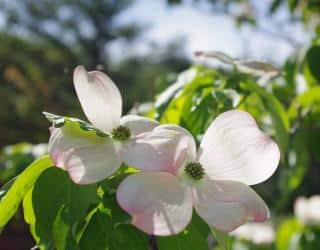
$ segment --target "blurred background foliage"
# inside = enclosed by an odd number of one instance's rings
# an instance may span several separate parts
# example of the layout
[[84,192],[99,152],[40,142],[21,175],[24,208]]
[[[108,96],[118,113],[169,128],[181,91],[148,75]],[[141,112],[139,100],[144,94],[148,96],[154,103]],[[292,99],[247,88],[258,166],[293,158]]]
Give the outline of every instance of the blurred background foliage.
[[[276,13],[284,9],[289,13],[287,22],[291,24],[301,24],[311,37],[309,42],[302,44],[286,34],[277,34],[296,48],[285,61],[277,64],[282,74],[265,80],[254,74],[248,74],[233,66],[217,63],[215,59],[190,57],[185,50],[185,40],[178,36],[166,44],[148,43],[149,51],[142,55],[131,53],[134,44],[145,42],[139,39],[148,28],[136,22],[124,23],[118,22],[118,16],[132,6],[135,1],[125,0],[98,0],[94,1],[48,0],[5,0],[0,3],[0,12],[4,23],[0,32],[0,122],[0,145],[2,149],[0,156],[0,186],[13,178],[37,157],[45,153],[46,145],[40,144],[48,140],[48,123],[40,113],[45,110],[53,113],[84,118],[72,86],[72,70],[76,65],[83,64],[89,69],[103,70],[109,74],[120,89],[124,99],[124,113],[131,112],[146,115],[157,119],[164,123],[176,123],[188,129],[198,141],[212,120],[220,113],[233,108],[245,109],[254,116],[261,127],[279,143],[282,157],[279,169],[271,179],[255,188],[271,208],[273,225],[276,229],[276,240],[261,246],[247,239],[232,238],[234,249],[319,249],[320,231],[318,225],[305,225],[293,216],[293,204],[298,196],[309,196],[320,193],[320,14],[320,0],[269,0],[267,14],[271,23]],[[211,15],[224,15],[230,17],[239,29],[249,26],[267,33],[272,37],[275,33],[262,29],[260,17],[253,7],[255,1],[243,0],[167,0],[168,10],[189,2],[194,9],[204,5]],[[0,249],[24,249],[13,238],[19,238],[24,245],[33,244],[31,240],[25,239],[27,234],[18,214],[17,220],[13,221],[0,238]],[[114,43],[122,43],[121,58],[113,58]],[[167,242],[163,239],[158,242],[161,249],[165,249]],[[249,53],[244,59],[252,59]],[[0,199],[5,192],[0,193]]]

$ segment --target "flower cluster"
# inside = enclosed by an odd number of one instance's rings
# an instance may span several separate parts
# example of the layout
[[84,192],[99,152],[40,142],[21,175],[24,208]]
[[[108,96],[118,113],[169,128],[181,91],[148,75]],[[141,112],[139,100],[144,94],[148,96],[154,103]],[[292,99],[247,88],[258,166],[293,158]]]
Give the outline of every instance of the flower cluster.
[[272,225],[267,223],[256,223],[252,222],[243,225],[239,227],[235,230],[230,233],[232,235],[236,237],[237,238],[246,240],[251,242],[257,245],[271,244],[274,242],[275,238],[275,231]]
[[[67,171],[74,182],[81,184],[96,183],[112,175],[123,162],[141,171],[128,176],[119,186],[117,192],[117,202],[132,218],[132,224],[148,234],[157,235],[171,235],[181,232],[191,220],[193,209],[211,226],[225,232],[229,232],[248,221],[265,221],[269,216],[269,210],[265,203],[249,186],[265,181],[274,173],[281,158],[277,144],[261,131],[249,113],[238,110],[228,111],[219,115],[212,123],[204,134],[198,150],[191,134],[181,126],[166,124],[160,125],[157,121],[143,117],[130,115],[121,117],[122,101],[119,90],[109,77],[98,71],[87,72],[84,67],[78,66],[74,72],[74,85],[83,110],[91,124],[88,130],[75,129],[71,126],[54,126],[50,128],[49,152],[56,166]],[[94,130],[98,133],[89,133]]]

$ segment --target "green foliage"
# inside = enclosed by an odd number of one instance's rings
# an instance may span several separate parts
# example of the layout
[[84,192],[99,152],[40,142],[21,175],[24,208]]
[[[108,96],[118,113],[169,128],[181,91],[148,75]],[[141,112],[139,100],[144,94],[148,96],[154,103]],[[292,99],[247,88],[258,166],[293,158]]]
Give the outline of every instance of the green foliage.
[[94,244],[95,249],[108,249],[112,250],[121,249],[127,249],[148,250],[148,236],[129,224],[130,220],[129,216],[122,211],[117,205],[114,197],[108,196],[104,201],[96,210],[89,220],[80,240],[80,248],[86,250],[86,249],[90,250]]
[[47,119],[51,122],[53,127],[58,128],[63,128],[71,131],[79,136],[87,136],[96,137],[96,136],[103,137],[107,137],[111,134],[107,134],[98,129],[94,127],[90,124],[84,121],[77,118],[74,118],[57,115],[46,112],[43,112],[43,113]]
[[320,54],[320,45],[316,45],[312,47],[307,51],[305,59],[304,71],[307,81],[309,85],[316,85],[320,83],[320,74],[319,70],[320,64],[319,60]]
[[4,147],[0,152],[0,182],[4,183],[10,180],[15,177],[21,172],[31,163],[38,157],[46,153],[47,152],[46,147],[47,149],[47,144],[39,144],[35,145],[28,143],[22,142],[17,144]]
[[[320,161],[318,143],[320,136],[319,128],[320,98],[320,88],[309,84],[308,90],[301,94],[297,92],[295,82],[284,86],[278,84],[279,78],[288,81],[294,79],[299,72],[299,66],[288,63],[285,67],[289,74],[280,75],[275,79],[262,84],[257,77],[256,68],[246,69],[246,74],[237,67],[227,72],[202,66],[194,66],[179,75],[176,82],[160,93],[150,114],[164,123],[175,123],[187,128],[199,142],[206,129],[214,118],[224,111],[236,108],[247,110],[253,115],[262,129],[277,141],[280,146],[282,159],[279,173],[267,184],[259,185],[259,191],[276,213],[286,213],[288,205],[301,189],[310,191],[317,186],[316,178],[308,174]],[[253,243],[228,238],[226,235],[208,227],[195,212],[190,225],[182,232],[174,236],[151,238],[131,225],[129,216],[116,203],[116,191],[119,184],[126,176],[137,171],[127,166],[123,166],[111,177],[96,185],[79,186],[73,183],[66,172],[57,168],[48,168],[52,163],[47,157],[34,163],[15,179],[0,190],[1,205],[7,212],[0,215],[3,216],[3,227],[14,214],[22,199],[25,222],[29,224],[31,232],[40,249],[92,249],[92,245],[97,249],[148,249],[151,244],[156,244],[159,250],[174,249],[208,249],[208,235],[212,233],[222,249],[270,249],[268,245],[257,246]],[[301,226],[295,219],[280,223],[276,243],[277,249],[282,250],[292,246],[301,248],[318,244],[311,236],[319,234],[316,227]],[[107,136],[82,120],[44,113],[54,127],[70,129],[79,136],[89,136],[102,140]],[[278,99],[282,92],[291,92],[288,99]],[[18,153],[21,145],[8,151]],[[259,76],[265,78],[260,68]],[[310,180],[307,187],[303,180]],[[248,63],[245,67],[251,67]]]
[[66,172],[56,168],[50,168],[42,173],[33,187],[31,197],[24,201],[24,209],[26,212],[27,221],[30,225],[33,235],[37,240],[38,245],[45,249],[45,246],[52,244],[58,248],[56,249],[77,249],[75,239],[74,228],[85,216],[89,206],[97,202],[96,185],[79,186],[73,183]]
[[[43,108],[68,115],[80,114],[80,107],[71,86],[70,69],[80,62],[94,67],[96,63],[101,63],[111,72],[123,93],[127,111],[137,100],[151,101],[153,94],[158,93],[156,100],[147,114],[157,119],[162,123],[173,123],[181,125],[190,131],[199,143],[209,124],[222,112],[232,109],[242,109],[250,112],[264,131],[277,141],[280,147],[282,160],[276,174],[267,182],[256,187],[271,209],[272,218],[277,229],[276,245],[259,245],[242,240],[227,237],[214,229],[210,229],[195,212],[191,222],[181,234],[168,237],[151,237],[133,227],[130,223],[131,218],[117,205],[115,192],[120,182],[127,176],[136,171],[125,165],[113,176],[95,185],[79,186],[70,181],[68,174],[57,167],[51,167],[52,161],[46,156],[29,165],[36,157],[33,144],[23,143],[6,147],[1,151],[0,176],[1,187],[0,192],[0,229],[17,213],[22,200],[25,221],[29,226],[33,237],[40,249],[85,249],[136,249],[147,250],[151,244],[156,244],[159,250],[174,249],[208,249],[208,235],[212,234],[220,244],[220,248],[262,250],[270,249],[285,250],[319,250],[319,225],[303,225],[294,218],[285,219],[292,210],[292,205],[297,196],[319,193],[320,139],[320,92],[319,37],[315,37],[313,44],[301,58],[297,55],[288,59],[281,69],[264,62],[248,59],[236,59],[220,52],[202,53],[198,56],[217,59],[232,67],[220,69],[196,65],[177,75],[173,74],[163,75],[171,71],[179,72],[187,63],[179,57],[171,57],[178,47],[170,47],[168,51],[154,57],[130,58],[118,64],[111,65],[105,55],[100,46],[120,37],[133,38],[136,33],[128,26],[120,30],[112,26],[113,15],[126,7],[119,2],[119,7],[110,11],[110,16],[93,15],[92,6],[85,6],[87,1],[76,7],[90,20],[95,20],[95,27],[104,32],[102,43],[80,40],[73,46],[58,40],[51,34],[44,34],[44,30],[32,30],[30,24],[58,14],[59,1],[46,2],[36,6],[34,1],[26,1],[28,13],[35,13],[36,19],[29,20],[31,16],[17,16],[16,22],[21,24],[25,17],[31,22],[25,24],[28,31],[40,39],[36,41],[21,38],[5,33],[0,34],[3,42],[0,57],[4,63],[0,70],[0,99],[5,101],[0,112],[0,120],[5,125],[0,128],[0,142],[17,141],[19,137],[31,140],[48,139],[47,124],[40,115]],[[79,136],[89,135],[100,140],[109,135],[101,132],[83,120],[44,113],[54,127],[71,129]],[[283,1],[273,0],[270,12],[274,12],[284,4],[294,13],[301,12],[299,17],[307,21],[317,8],[308,1],[301,7],[300,1]],[[72,23],[62,32],[76,31],[80,37],[78,23]],[[105,18],[112,29],[105,30],[105,26],[99,26]],[[184,1],[167,1],[174,5]],[[14,11],[7,15],[14,17]],[[66,23],[57,21],[60,26]],[[154,82],[155,76],[160,77]],[[96,20],[97,16],[103,19]]]
[[223,233],[213,228],[211,228],[212,233],[217,241],[221,250],[230,250],[231,248],[231,240],[228,235],[229,234]]
[[302,231],[303,233],[303,225],[302,225],[295,219],[288,219],[284,221],[283,221],[278,230],[276,242],[277,250],[287,250],[289,249],[302,250],[299,245],[299,239],[301,236]]
[[290,126],[289,124],[289,120],[284,107],[277,99],[277,98],[272,95],[272,93],[268,93],[265,89],[261,87],[254,82],[248,81],[242,85],[246,88],[253,93],[256,93],[260,98],[265,108],[268,112],[272,120],[272,123],[274,127],[274,131],[276,139],[279,144],[281,151],[283,157],[286,152],[288,146],[289,140],[289,130]]
[[32,187],[38,178],[41,173],[46,169],[52,165],[52,161],[48,156],[44,156],[33,163],[17,177],[10,187],[5,193],[2,197],[0,203],[0,228],[3,228],[12,217],[16,213],[23,198]]

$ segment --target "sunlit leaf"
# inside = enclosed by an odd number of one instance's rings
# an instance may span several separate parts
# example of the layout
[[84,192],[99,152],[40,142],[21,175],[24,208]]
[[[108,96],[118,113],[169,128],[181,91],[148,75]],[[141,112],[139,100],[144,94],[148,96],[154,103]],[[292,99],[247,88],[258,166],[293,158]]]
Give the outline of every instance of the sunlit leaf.
[[289,140],[289,132],[290,126],[288,116],[284,108],[275,96],[268,92],[263,88],[258,85],[252,81],[248,81],[243,84],[244,88],[247,88],[253,92],[251,93],[256,93],[261,99],[265,107],[266,111],[270,114],[275,131],[276,140],[279,144],[283,158],[285,152],[287,151]]
[[187,70],[179,74],[179,75],[176,82],[172,84],[164,91],[158,96],[155,103],[155,107],[161,112],[161,110],[165,109],[167,105],[171,100],[185,85],[190,83],[193,80],[197,73],[197,71],[195,68],[191,68]]
[[260,61],[252,60],[236,60],[234,63],[235,67],[236,65],[237,70],[243,73],[261,77],[266,76],[270,78],[272,78],[280,74],[281,72],[278,68],[273,65],[272,64]]
[[279,227],[277,233],[276,240],[276,244],[277,250],[302,250],[304,249],[299,246],[299,239],[303,230],[303,226],[295,219],[288,219],[284,221],[283,221]]
[[246,60],[236,59],[229,56],[224,53],[218,51],[214,51],[204,52],[200,51],[202,52],[196,52],[195,55],[197,56],[217,59],[218,60],[223,63],[228,64],[234,65],[237,70],[242,73],[263,77],[261,76],[267,76],[271,78],[276,76],[280,74],[281,72],[278,68],[273,65],[269,63],[256,60]]
[[45,156],[35,161],[30,165],[17,177],[15,181],[10,188],[2,198],[0,202],[0,228],[4,227],[16,212],[24,196],[32,187],[42,172],[53,165],[53,164],[49,156]]
[[211,231],[218,243],[219,249],[224,250],[231,250],[231,242],[228,234],[227,233],[223,233],[213,228],[211,228]]
[[293,120],[300,118],[297,116],[302,115],[306,115],[309,110],[310,112],[313,108],[314,109],[320,113],[320,86],[318,86],[312,88],[298,96],[293,100],[290,107],[288,111],[289,117]]
[[201,51],[197,51],[196,53],[195,51],[195,56],[201,57],[214,58],[224,63],[229,64],[233,64],[235,59],[222,52],[218,51],[206,51],[208,52]]
[[47,112],[43,112],[44,116],[52,123],[52,126],[58,128],[63,127],[67,128],[71,130],[75,133],[78,133],[82,135],[85,134],[82,132],[87,132],[88,136],[92,135],[96,135],[102,137],[106,137],[111,135],[109,134],[108,134],[94,127],[90,124],[84,121],[77,118],[68,117],[52,114]]

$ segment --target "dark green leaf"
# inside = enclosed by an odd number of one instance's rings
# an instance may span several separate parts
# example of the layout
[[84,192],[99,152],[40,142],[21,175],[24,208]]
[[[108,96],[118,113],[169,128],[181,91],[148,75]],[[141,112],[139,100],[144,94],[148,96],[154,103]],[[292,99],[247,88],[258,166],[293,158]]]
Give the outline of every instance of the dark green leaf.
[[113,250],[123,249],[136,250],[148,250],[148,236],[134,227],[130,223],[130,216],[123,211],[118,205],[114,194],[112,195],[107,194],[103,202],[91,218],[83,232],[80,242],[80,246],[81,250],[91,250],[93,246],[98,250],[102,249]]
[[43,172],[35,184],[32,192],[32,196],[29,202],[31,201],[32,205],[26,203],[24,204],[27,209],[29,205],[28,216],[28,221],[34,229],[36,239],[39,239],[39,244],[44,245],[52,241],[57,249],[76,249],[75,243],[73,244],[75,236],[73,228],[84,219],[89,207],[97,202],[97,194],[96,185],[91,185],[81,186],[73,183],[66,172],[58,168],[52,168]]
[[[320,83],[320,69],[319,71],[320,65],[320,60],[319,62],[320,54],[320,45],[316,45],[316,46],[311,47],[306,54],[305,59],[305,74],[309,84],[312,85],[315,83],[318,84]],[[308,75],[311,75],[314,80],[312,81]]]
[[207,239],[209,232],[209,228],[196,213],[193,213],[193,217],[191,222],[185,230],[177,235],[165,237],[157,237],[157,241],[159,250],[166,250],[170,249],[181,250],[188,250],[192,249],[203,250],[208,250],[208,244]]

